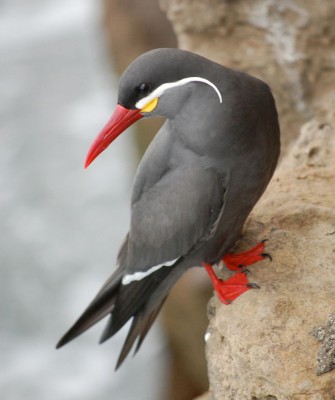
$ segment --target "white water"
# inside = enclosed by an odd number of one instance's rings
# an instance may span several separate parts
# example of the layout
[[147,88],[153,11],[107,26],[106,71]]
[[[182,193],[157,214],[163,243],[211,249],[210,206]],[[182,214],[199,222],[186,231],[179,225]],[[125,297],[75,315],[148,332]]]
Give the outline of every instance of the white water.
[[103,35],[100,29],[99,2],[92,0],[1,0],[0,5],[0,290],[1,295],[0,310],[0,398],[6,400],[61,400],[122,399],[157,400],[162,384],[164,352],[162,342],[157,328],[152,332],[138,355],[128,360],[118,373],[113,371],[126,331],[101,346],[96,344],[103,327],[102,323],[74,342],[58,351],[54,349],[56,341],[81,313],[112,270],[118,247],[128,227],[128,202],[134,166],[131,162],[133,151],[129,133],[121,137],[84,172],[83,164],[86,153],[93,139],[110,115],[115,103],[115,78],[111,77],[103,46]]

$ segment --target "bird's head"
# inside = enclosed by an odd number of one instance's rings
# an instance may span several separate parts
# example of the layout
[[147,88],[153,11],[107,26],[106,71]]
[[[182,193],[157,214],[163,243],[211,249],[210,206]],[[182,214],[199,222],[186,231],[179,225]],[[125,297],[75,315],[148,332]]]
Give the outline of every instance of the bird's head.
[[118,92],[118,104],[112,116],[91,145],[85,163],[85,168],[121,134],[124,130],[141,118],[155,116],[173,117],[180,111],[191,92],[192,85],[202,83],[211,87],[216,93],[218,101],[222,102],[221,94],[215,84],[203,77],[202,68],[199,64],[199,56],[185,51],[174,49],[158,49],[146,53],[136,59],[126,70],[121,77]]

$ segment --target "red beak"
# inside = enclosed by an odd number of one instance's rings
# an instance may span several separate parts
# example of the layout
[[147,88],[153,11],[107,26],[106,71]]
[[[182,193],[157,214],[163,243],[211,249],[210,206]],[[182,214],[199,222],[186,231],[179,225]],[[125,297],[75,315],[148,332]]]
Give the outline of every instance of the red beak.
[[139,119],[143,117],[140,113],[140,110],[136,110],[128,109],[118,104],[113,114],[107,123],[96,138],[92,144],[88,152],[85,163],[84,167],[87,168],[95,158],[109,146],[125,129],[134,123]]

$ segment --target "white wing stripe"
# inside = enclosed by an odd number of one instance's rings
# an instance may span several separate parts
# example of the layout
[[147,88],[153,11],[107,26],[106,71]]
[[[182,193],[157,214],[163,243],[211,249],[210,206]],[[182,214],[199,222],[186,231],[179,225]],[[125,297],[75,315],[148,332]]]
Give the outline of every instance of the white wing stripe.
[[181,86],[191,82],[201,82],[206,84],[212,87],[218,95],[220,103],[222,103],[222,97],[220,92],[215,84],[208,80],[200,77],[188,77],[175,82],[164,83],[147,96],[143,98],[136,103],[136,108],[141,109],[151,101],[156,98],[159,97],[167,90]]
[[128,274],[124,275],[122,280],[122,284],[125,285],[129,284],[134,281],[139,281],[148,276],[154,272],[160,269],[161,267],[166,266],[168,267],[173,265],[177,260],[178,258],[175,259],[150,268],[149,270],[141,272],[137,272],[133,274]]

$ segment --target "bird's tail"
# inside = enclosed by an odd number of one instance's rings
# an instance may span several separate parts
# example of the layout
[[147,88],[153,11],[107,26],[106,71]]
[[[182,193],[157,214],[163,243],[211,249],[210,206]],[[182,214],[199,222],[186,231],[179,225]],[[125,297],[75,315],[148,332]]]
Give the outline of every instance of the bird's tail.
[[119,267],[115,272],[106,282],[96,296],[83,313],[73,325],[62,337],[59,341],[56,346],[57,349],[63,346],[80,335],[112,312],[115,304],[117,293],[123,276],[123,272]]
[[107,281],[84,312],[74,324],[64,335],[57,344],[55,348],[60,348],[87,330],[106,316],[111,315],[100,340],[100,343],[104,342],[120,330],[129,319],[133,318],[131,326],[117,362],[116,369],[122,364],[137,340],[135,349],[135,353],[138,351],[146,335],[150,329],[158,314],[165,300],[170,289],[177,279],[172,272],[177,270],[172,266],[162,268],[139,281],[135,281],[126,285],[122,284],[122,279],[124,271],[120,266],[115,272]]

